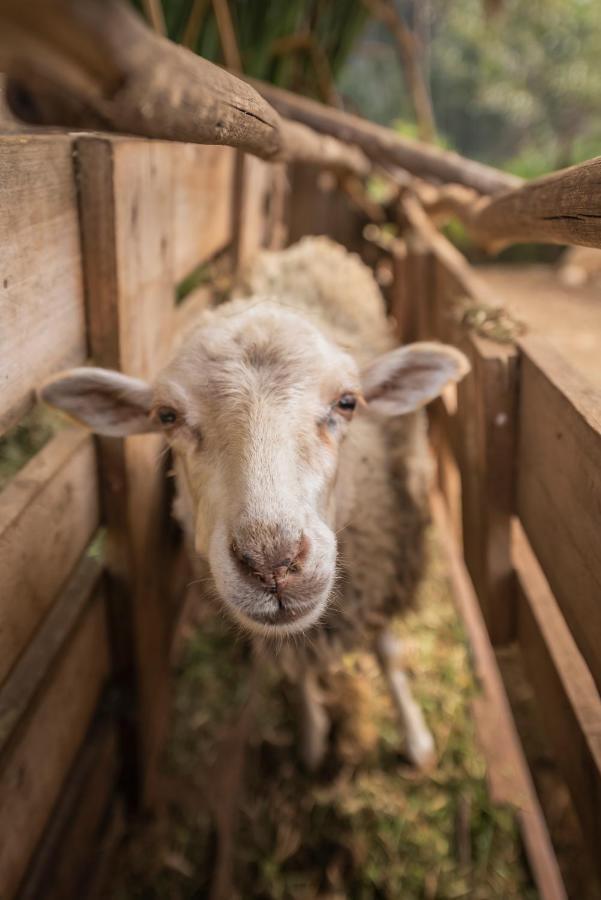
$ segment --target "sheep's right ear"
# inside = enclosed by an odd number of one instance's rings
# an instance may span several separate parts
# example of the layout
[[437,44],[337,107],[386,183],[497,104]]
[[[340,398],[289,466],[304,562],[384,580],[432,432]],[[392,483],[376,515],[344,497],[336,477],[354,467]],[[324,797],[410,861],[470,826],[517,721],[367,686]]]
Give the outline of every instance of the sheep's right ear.
[[69,370],[53,376],[42,385],[38,392],[40,399],[66,413],[99,434],[120,437],[158,430],[150,415],[152,392],[148,383],[107,369],[82,367]]

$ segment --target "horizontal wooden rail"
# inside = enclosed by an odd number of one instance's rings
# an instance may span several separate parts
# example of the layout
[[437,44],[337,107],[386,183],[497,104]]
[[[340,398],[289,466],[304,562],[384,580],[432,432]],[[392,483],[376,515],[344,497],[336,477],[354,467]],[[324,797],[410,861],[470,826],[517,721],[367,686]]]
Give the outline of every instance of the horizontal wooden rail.
[[259,93],[282,115],[342,141],[360,147],[369,158],[378,163],[398,166],[411,173],[466,185],[473,188],[482,194],[491,194],[516,187],[523,182],[520,178],[431,145],[404,138],[393,130],[302,96],[297,95],[261,81],[249,80]]
[[598,851],[601,844],[601,699],[588,669],[573,639],[521,527],[515,521],[513,537],[513,556],[517,575],[518,597],[518,641],[528,674],[534,688],[544,727],[552,743],[558,765],[570,789],[581,824],[584,839],[589,849],[591,860],[601,875],[601,859]]
[[6,681],[0,689],[0,757],[8,746],[18,725],[27,712],[38,691],[43,687],[84,609],[88,603],[100,579],[100,566],[95,560],[87,556],[83,556],[70,578],[61,595]]
[[[31,0],[26,6],[15,0],[2,0],[0,7],[0,65],[8,77],[7,96],[17,114],[36,124],[55,124],[97,130],[107,130],[181,142],[230,145],[269,160],[306,160],[365,175],[371,166],[360,149],[317,134],[306,126],[286,122],[251,86],[212,63],[152,32],[128,4],[115,0]],[[26,95],[31,102],[20,102]]]
[[[597,188],[601,175],[601,156],[534,180],[514,189],[489,197],[481,197],[456,185],[447,185],[439,188],[426,184],[410,185],[426,210],[437,219],[454,215],[460,219],[474,241],[494,253],[508,245],[521,242],[568,243],[594,247],[601,247],[601,202]],[[406,181],[406,176],[401,172],[401,182]]]
[[479,603],[459,550],[452,537],[445,505],[441,495],[435,492],[432,502],[433,516],[447,565],[454,598],[468,636],[476,678],[480,691],[472,703],[478,738],[487,762],[487,774],[493,800],[500,803],[508,803],[516,808],[528,857],[541,900],[566,900],[566,893],[544,819],[517,733],[509,704],[480,610]]
[[55,436],[12,480],[0,495],[0,575],[2,586],[2,608],[0,620],[0,685],[34,633],[98,526],[99,519],[96,463],[91,437],[81,429],[68,428]]
[[521,353],[520,431],[518,458],[517,509],[531,544],[541,564],[564,616],[597,684],[601,689],[601,558],[599,536],[599,512],[601,508],[601,412],[598,395],[592,386],[543,339],[527,336],[519,341]]

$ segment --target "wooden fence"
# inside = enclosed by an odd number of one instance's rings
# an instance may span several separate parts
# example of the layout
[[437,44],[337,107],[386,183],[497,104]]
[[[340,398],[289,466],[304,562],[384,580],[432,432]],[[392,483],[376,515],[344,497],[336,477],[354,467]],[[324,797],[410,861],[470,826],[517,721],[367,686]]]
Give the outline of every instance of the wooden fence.
[[[0,893],[1,897],[80,897],[98,880],[123,814],[154,803],[158,792],[158,765],[169,706],[169,652],[186,579],[186,563],[169,516],[169,489],[159,459],[159,436],[98,440],[67,426],[57,432],[0,492],[0,568],[3,593],[0,639]],[[451,571],[462,604],[474,586],[480,608],[462,606],[484,694],[475,705],[497,795],[519,807],[529,854],[542,896],[560,898],[563,890],[490,646],[518,642],[594,861],[601,842],[601,606],[601,561],[594,528],[601,508],[601,415],[598,402],[582,379],[541,340],[526,335],[500,343],[477,334],[464,310],[484,306],[477,280],[414,223],[387,254],[393,275],[390,296],[401,339],[436,337],[460,345],[472,361],[472,372],[457,391],[432,407],[432,431],[443,501],[437,508],[448,541]],[[153,377],[179,332],[208,299],[202,287],[180,300],[186,277],[214,258],[231,272],[259,248],[314,232],[327,233],[369,255],[361,235],[365,217],[334,179],[304,165],[269,164],[228,147],[197,146],[101,136],[15,136],[0,139],[0,435],[15,426],[32,407],[34,387],[48,374],[89,359],[139,377]],[[97,550],[99,532],[105,532],[105,550],[100,559]],[[490,640],[477,621],[481,608]]]
[[[94,438],[77,427],[63,427],[14,476],[0,494],[0,567],[2,591],[0,638],[0,897],[77,897],[123,812],[151,805],[157,796],[157,763],[168,715],[169,651],[187,571],[170,517],[167,482],[159,459],[160,439],[153,436],[122,441]],[[0,137],[0,435],[6,435],[33,408],[35,387],[49,374],[90,359],[140,377],[152,377],[169,351],[173,337],[207,298],[197,290],[176,305],[178,284],[190,273],[219,253],[232,268],[269,237],[271,198],[278,199],[279,169],[226,147],[192,146],[107,137],[31,136]],[[100,532],[106,532],[104,562],[98,560]]]

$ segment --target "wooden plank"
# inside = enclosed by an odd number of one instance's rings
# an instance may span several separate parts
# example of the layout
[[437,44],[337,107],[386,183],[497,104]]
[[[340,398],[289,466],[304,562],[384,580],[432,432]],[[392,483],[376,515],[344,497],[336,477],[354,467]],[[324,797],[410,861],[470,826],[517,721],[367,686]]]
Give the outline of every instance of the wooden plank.
[[511,519],[515,506],[515,461],[517,436],[518,354],[512,343],[501,343],[481,337],[459,321],[453,311],[455,298],[463,296],[461,284],[440,263],[436,268],[435,286],[423,302],[430,302],[430,310],[420,318],[429,322],[429,330],[423,336],[452,342],[465,353],[471,363],[471,372],[457,387],[457,410],[455,414],[437,412],[442,425],[447,427],[449,443],[455,451],[461,474],[462,492],[462,531],[465,560],[481,604],[493,643],[502,644],[511,640],[515,630],[515,594],[511,550]]
[[586,661],[597,684],[601,689],[601,554],[599,550],[599,512],[601,508],[601,415],[598,392],[549,345],[541,338],[527,337],[520,341],[521,359],[520,432],[518,462],[517,508],[525,530],[576,642]]
[[412,173],[469,186],[484,194],[494,193],[516,187],[523,182],[519,178],[437,147],[402,137],[392,129],[384,127],[343,111],[257,80],[247,79],[280,114],[310,127],[321,133],[335,136],[342,142],[358,145],[373,161],[381,164],[398,166]]
[[[174,272],[173,189],[177,156],[167,144],[82,137],[77,143],[82,205],[82,229],[91,348],[95,361],[147,380],[153,377],[166,360],[172,340],[174,324],[173,297]],[[110,574],[111,629],[118,669],[118,678],[136,712],[135,719],[123,719],[123,749],[129,784],[135,789],[134,800],[150,806],[156,795],[158,762],[167,720],[169,687],[168,655],[169,605],[165,584],[169,581],[169,566],[165,563],[162,533],[169,517],[165,476],[157,460],[164,443],[159,435],[146,435],[122,441],[100,439],[101,490],[108,535],[107,563]]]
[[26,645],[97,528],[99,519],[96,463],[92,440],[82,429],[68,428],[55,436],[12,480],[0,495],[0,581],[2,585],[2,614],[0,618],[0,685]]
[[85,887],[96,871],[103,834],[112,807],[116,800],[115,791],[119,771],[118,742],[114,723],[104,720],[94,724],[70,772],[59,801],[28,870],[25,881],[19,891],[19,900],[65,900],[86,895]]
[[15,136],[0,136],[0,322],[0,434],[17,421],[33,403],[35,387],[40,380],[55,371],[83,361],[86,353],[85,321],[75,183],[72,166],[72,140],[62,136]]
[[0,690],[0,756],[9,744],[19,723],[30,707],[37,693],[43,686],[63,646],[76,624],[82,612],[99,581],[101,569],[98,563],[88,555],[84,555],[71,575],[59,599],[52,608]]
[[521,652],[540,707],[546,732],[553,745],[555,756],[569,788],[582,825],[582,834],[590,852],[591,860],[601,875],[601,859],[598,852],[601,845],[601,699],[588,669],[574,641],[520,525],[515,521],[513,536],[513,553],[518,585],[518,638]]
[[270,165],[254,157],[238,152],[236,160],[233,205],[234,232],[233,245],[234,268],[245,268],[265,244],[267,223],[266,216],[271,187],[271,178]]
[[104,605],[99,593],[69,641],[43,691],[0,762],[0,794],[2,801],[0,808],[0,895],[7,900],[13,897],[75,757],[86,732],[109,669],[109,659]]
[[288,238],[291,244],[306,235],[325,235],[342,244],[351,251],[358,251],[362,245],[362,231],[365,219],[348,195],[339,189],[336,176],[314,165],[295,164],[289,166],[290,192],[288,207]]
[[493,801],[499,803],[510,803],[516,810],[516,815],[521,829],[528,858],[541,900],[566,900],[566,893],[547,829],[519,739],[509,704],[473,586],[460,553],[452,538],[442,497],[436,492],[432,499],[432,511],[447,564],[455,602],[467,633],[475,675],[481,691],[472,704],[478,739],[487,762],[487,775]]
[[[226,246],[232,238],[232,199],[234,172],[235,151],[228,147],[177,144],[170,147],[171,167],[173,175],[173,236],[172,241],[174,276],[176,280],[180,280],[201,263],[209,259]],[[256,159],[258,166],[267,166]]]

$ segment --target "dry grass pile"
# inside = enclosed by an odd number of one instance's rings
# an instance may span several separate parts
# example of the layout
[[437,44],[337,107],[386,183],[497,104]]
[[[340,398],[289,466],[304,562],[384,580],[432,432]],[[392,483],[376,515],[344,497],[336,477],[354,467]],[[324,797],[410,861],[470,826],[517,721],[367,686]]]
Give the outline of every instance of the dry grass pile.
[[[331,751],[318,778],[303,773],[298,756],[297,710],[293,689],[263,667],[253,676],[253,661],[243,640],[234,640],[227,622],[201,614],[189,637],[177,676],[174,727],[167,765],[165,810],[155,823],[132,837],[123,850],[108,895],[113,900],[182,900],[208,896],[217,848],[213,809],[222,815],[232,803],[238,808],[228,897],[271,900],[356,900],[470,897],[479,900],[535,898],[511,811],[493,807],[487,796],[482,758],[475,746],[468,705],[474,689],[464,639],[450,600],[446,581],[435,551],[419,610],[397,627],[408,645],[410,663],[417,675],[414,685],[435,735],[441,761],[433,773],[418,776],[406,763],[394,713],[371,656],[360,653],[346,658],[329,686],[329,703],[334,722]],[[243,789],[237,793],[235,772],[243,744],[238,719],[251,693],[255,697],[246,744]]]

